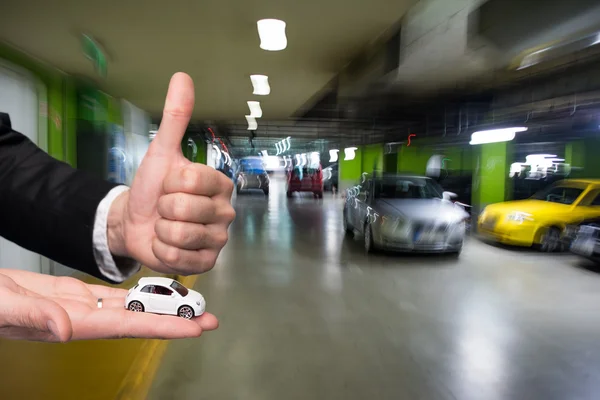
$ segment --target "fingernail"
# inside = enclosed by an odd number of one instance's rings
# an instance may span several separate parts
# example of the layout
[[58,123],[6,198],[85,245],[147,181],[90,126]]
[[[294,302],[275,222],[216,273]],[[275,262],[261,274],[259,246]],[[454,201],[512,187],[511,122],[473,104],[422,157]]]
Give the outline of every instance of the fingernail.
[[54,335],[56,339],[60,339],[60,333],[58,328],[54,321],[50,320],[47,322],[47,326],[50,332]]

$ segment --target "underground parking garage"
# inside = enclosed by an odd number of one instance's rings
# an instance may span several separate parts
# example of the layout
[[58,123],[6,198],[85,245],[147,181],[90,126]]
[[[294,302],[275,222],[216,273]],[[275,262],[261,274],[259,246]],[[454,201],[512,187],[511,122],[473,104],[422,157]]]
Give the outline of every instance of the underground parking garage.
[[[221,172],[233,185],[232,203],[237,214],[213,270],[188,276],[159,273],[146,266],[119,284],[95,278],[45,256],[32,253],[5,239],[0,239],[0,269],[16,268],[108,287],[131,289],[135,295],[159,296],[137,283],[174,280],[204,297],[207,311],[219,319],[219,329],[196,338],[173,340],[134,338],[76,341],[58,344],[0,338],[0,399],[368,399],[594,399],[598,390],[594,373],[600,364],[598,309],[600,280],[597,241],[600,228],[600,93],[598,42],[600,8],[592,1],[535,5],[529,2],[421,0],[347,4],[336,0],[280,5],[265,0],[251,5],[198,4],[169,12],[160,4],[73,4],[60,0],[41,15],[41,1],[32,0],[3,4],[4,21],[0,26],[0,113],[10,114],[10,123],[51,156],[112,183],[131,186],[150,145],[161,135],[162,111],[168,80],[175,71],[186,71],[195,82],[196,105],[180,145],[183,158]],[[125,297],[122,312],[139,311]],[[269,37],[264,30],[286,34],[285,40]]]

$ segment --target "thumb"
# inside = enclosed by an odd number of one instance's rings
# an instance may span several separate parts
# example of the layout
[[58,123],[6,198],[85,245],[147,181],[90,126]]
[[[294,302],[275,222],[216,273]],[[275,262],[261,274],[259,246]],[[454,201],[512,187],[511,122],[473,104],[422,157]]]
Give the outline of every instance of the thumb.
[[71,339],[72,333],[72,326],[67,312],[55,302],[44,298],[30,296],[13,292],[4,296],[0,304],[0,326],[7,328],[11,328],[16,339],[37,340],[65,342]]
[[152,150],[161,155],[182,154],[181,144],[193,111],[195,99],[194,88],[193,82],[190,76],[184,73],[175,73],[171,79],[168,90],[164,107],[162,120],[157,134],[151,145]]

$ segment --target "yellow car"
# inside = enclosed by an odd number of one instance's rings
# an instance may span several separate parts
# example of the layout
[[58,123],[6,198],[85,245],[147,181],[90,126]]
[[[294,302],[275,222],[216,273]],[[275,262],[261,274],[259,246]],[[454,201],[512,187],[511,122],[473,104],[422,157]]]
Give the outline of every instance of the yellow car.
[[563,180],[555,183],[526,200],[512,201],[488,205],[478,217],[478,231],[482,236],[490,238],[503,244],[528,247],[535,246],[542,251],[550,252],[561,250],[563,246],[563,233],[568,226],[578,225],[586,221],[600,218],[600,180],[582,179],[575,180]]

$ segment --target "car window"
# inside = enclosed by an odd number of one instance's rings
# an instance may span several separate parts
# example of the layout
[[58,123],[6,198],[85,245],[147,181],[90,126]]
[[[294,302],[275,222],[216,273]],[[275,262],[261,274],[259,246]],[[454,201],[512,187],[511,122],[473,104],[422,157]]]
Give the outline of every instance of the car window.
[[187,296],[187,295],[189,292],[187,288],[176,281],[173,281],[170,286],[170,287],[176,291],[183,297]]
[[376,181],[374,189],[375,198],[386,199],[427,199],[442,198],[442,190],[440,186],[430,179],[418,178],[399,177],[397,178],[389,178]]
[[600,206],[600,191],[598,192],[597,192],[595,196],[592,201],[591,200],[590,206]]
[[161,286],[155,286],[155,294],[170,296],[173,292],[169,289],[165,287]]
[[154,286],[152,285],[147,285],[141,289],[141,292],[148,293],[153,293],[154,291]]
[[583,193],[584,189],[576,187],[552,186],[549,188],[541,191],[535,194],[532,198],[533,199],[562,204],[569,205],[573,204],[579,197]]

